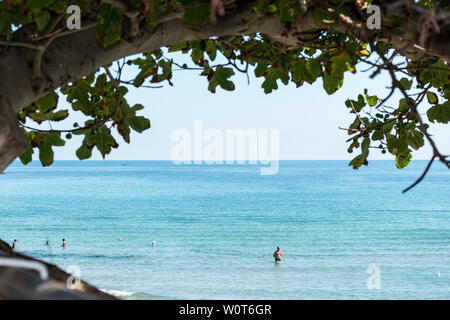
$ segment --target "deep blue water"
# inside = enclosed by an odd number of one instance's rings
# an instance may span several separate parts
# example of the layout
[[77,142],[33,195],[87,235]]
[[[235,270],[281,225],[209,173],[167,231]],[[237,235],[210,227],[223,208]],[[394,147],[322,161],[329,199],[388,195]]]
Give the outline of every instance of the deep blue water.
[[[348,168],[347,161],[283,161],[277,175],[263,177],[255,165],[175,165],[170,162],[144,161],[59,161],[49,168],[43,168],[36,162],[26,166],[14,162],[0,178],[0,238],[9,242],[18,238],[18,251],[56,264],[66,269],[72,265],[80,266],[82,278],[103,289],[134,293],[127,298],[169,299],[450,299],[450,175],[447,169],[436,162],[423,183],[404,195],[400,192],[420,176],[427,162],[417,160],[404,170],[397,170],[392,161],[371,161],[369,166],[356,171]],[[373,263],[380,269],[381,289],[368,289],[366,268]],[[272,254],[277,245],[284,251],[282,265],[274,265]],[[67,239],[67,247],[64,251],[60,246],[61,238]],[[48,240],[52,243],[49,248],[43,244]]]

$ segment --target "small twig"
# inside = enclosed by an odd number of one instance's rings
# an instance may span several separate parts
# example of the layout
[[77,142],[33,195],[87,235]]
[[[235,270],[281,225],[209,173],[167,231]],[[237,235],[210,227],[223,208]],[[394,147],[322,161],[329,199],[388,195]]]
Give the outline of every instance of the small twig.
[[343,128],[339,126],[338,129],[346,131],[353,131],[358,132],[363,130],[360,129],[345,128]]
[[358,113],[354,107],[354,106],[351,99],[348,99],[348,101],[349,101],[352,108],[358,118],[363,126],[364,128],[365,126],[365,125]]
[[13,42],[1,41],[0,39],[0,45],[7,46],[16,47],[20,47],[27,48],[33,50],[39,50],[41,46],[40,45],[36,45],[24,42]]
[[374,108],[377,109],[384,105],[391,97],[394,93],[395,91],[395,87],[392,87],[390,93]]
[[61,129],[55,129],[47,130],[35,128],[28,126],[25,125],[20,123],[21,127],[34,131],[39,132],[49,132],[68,133],[72,133],[81,130],[87,129],[91,129],[91,127],[85,127],[70,129],[65,129],[59,130]]
[[61,21],[64,17],[66,13],[64,12],[60,14],[46,27],[46,29],[44,31],[44,35],[52,33],[56,27]]
[[431,167],[431,166],[433,162],[436,157],[436,155],[433,155],[433,156],[429,162],[426,168],[420,177],[411,185],[407,188],[402,191],[402,193],[405,193],[414,187],[422,181],[428,172]]
[[[154,89],[163,88],[163,86],[162,85],[158,86],[141,85],[140,84],[139,88],[149,88]],[[130,85],[131,85],[135,86],[133,82],[133,81],[118,80],[123,84]]]
[[37,38],[33,38],[32,40],[35,41],[39,41],[50,38],[57,38],[72,34],[78,33],[79,32],[88,30],[93,28],[97,26],[95,22],[87,24],[79,29],[69,30],[63,31],[66,29],[64,28],[60,28],[53,32],[45,35],[43,35]]
[[112,75],[108,67],[106,66],[102,67],[105,69],[106,73],[112,84],[116,92],[116,102],[115,109],[110,119],[114,119],[117,114],[119,108],[121,104],[122,95],[119,88],[120,78],[119,79],[115,79]]

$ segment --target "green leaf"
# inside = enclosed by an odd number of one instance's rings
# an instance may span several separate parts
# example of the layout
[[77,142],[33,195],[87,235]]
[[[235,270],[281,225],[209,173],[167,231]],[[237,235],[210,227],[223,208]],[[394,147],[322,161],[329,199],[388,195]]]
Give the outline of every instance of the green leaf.
[[32,149],[31,141],[32,141],[35,134],[34,132],[28,132],[24,130],[24,133],[27,146],[27,150],[19,157],[21,162],[25,165],[31,162],[32,160],[32,155],[34,152],[33,147]]
[[437,104],[438,102],[438,97],[435,93],[431,92],[427,92],[427,99],[430,104]]
[[371,106],[375,106],[378,102],[378,97],[376,95],[370,96],[367,94],[367,89],[364,90],[364,95],[366,100],[370,107]]
[[219,84],[222,89],[229,91],[231,91],[235,89],[235,87],[234,83],[229,80],[229,79],[234,73],[233,69],[221,66],[218,66],[214,72],[213,75],[209,81],[209,83],[208,90],[214,93],[215,93],[216,88]]
[[79,160],[82,160],[90,158],[92,155],[92,147],[88,147],[85,142],[84,140],[83,143],[76,151],[76,154]]
[[375,130],[373,134],[372,135],[372,140],[376,141],[377,140],[383,140],[384,136],[383,132],[380,130]]
[[[442,70],[434,70],[432,71],[433,75],[433,79],[432,82],[434,86],[439,87],[443,86],[449,82],[450,72],[448,71]],[[432,65],[432,67],[436,68],[447,69],[447,70],[450,68],[442,61],[438,61]]]
[[30,147],[19,157],[20,161],[25,165],[31,162],[32,160],[32,155],[34,152],[32,148]]
[[265,76],[265,80],[262,84],[262,88],[264,88],[264,93],[269,94],[267,93],[271,93],[274,90],[278,89],[277,80],[280,79],[285,84],[287,84],[289,80],[289,76],[279,69],[277,68],[270,68]]
[[349,166],[352,166],[354,170],[355,169],[356,169],[360,168],[363,163],[363,161],[361,155],[356,156],[354,159],[353,158],[349,164]]
[[213,61],[216,59],[217,52],[217,48],[215,43],[212,39],[208,39],[207,41],[206,39],[206,51],[208,54],[212,62]]
[[292,64],[291,73],[292,77],[292,81],[297,85],[298,88],[302,84],[304,80],[304,76],[307,71],[306,66],[305,59],[300,59],[302,60],[295,60]]
[[146,130],[150,128],[150,120],[142,116],[133,116],[135,117],[130,117],[128,120],[132,129],[137,132],[141,133]]
[[343,83],[343,79],[338,79],[330,75],[326,74],[323,77],[323,86],[326,92],[330,95],[337,91],[342,85]]
[[55,0],[28,0],[27,5],[28,8],[33,12],[37,12],[48,6],[52,4]]
[[361,159],[363,163],[366,161],[369,154],[370,140],[368,137],[364,137],[363,141],[361,145],[362,154],[361,155]]
[[46,10],[42,11],[40,11],[34,18],[35,21],[39,31],[43,31],[51,20],[51,16],[49,12]]
[[59,97],[55,92],[53,92],[35,102],[39,109],[41,113],[46,113],[50,111],[55,109],[57,105]]
[[130,143],[130,134],[131,132],[130,127],[128,122],[123,122],[117,126],[118,133],[120,134],[126,143]]
[[399,139],[395,137],[391,136],[387,139],[387,146],[390,153],[394,155],[405,155],[408,151],[408,144],[406,140],[404,139]]
[[337,78],[340,78],[344,72],[348,70],[351,63],[352,62],[350,57],[348,53],[344,52],[340,54],[332,57],[331,58],[331,63],[332,61],[331,68],[331,75]]
[[446,101],[445,103],[435,105],[432,107],[427,111],[428,119],[432,122],[445,123],[445,124],[449,122],[450,120],[450,101]]
[[159,74],[154,75],[151,81],[153,83],[161,82],[165,80],[170,80],[172,76],[172,61],[160,60],[158,61],[158,65],[162,71],[162,73],[157,73]]
[[398,110],[401,112],[403,112],[409,110],[410,106],[406,100],[405,98],[401,98],[399,102],[399,106]]
[[72,93],[68,95],[67,100],[72,103],[72,106],[73,110],[79,110],[83,112],[84,114],[89,115],[95,115],[96,111],[96,107],[95,106],[90,100],[87,92],[82,90],[79,86],[74,86],[72,89]]
[[395,159],[395,162],[398,169],[402,169],[408,165],[412,157],[411,153],[407,153],[406,155],[397,155]]
[[266,12],[269,13],[274,13],[278,11],[278,10],[277,6],[273,4],[269,4],[267,7]]
[[141,71],[139,73],[133,81],[133,85],[137,87],[141,86],[147,77],[154,73],[154,68],[155,70],[156,65],[153,59],[148,59],[145,64],[141,65],[140,67]]
[[60,132],[40,132],[39,135],[42,136],[42,143],[39,147],[39,158],[43,166],[49,166],[53,163],[54,159],[54,153],[52,147],[55,146],[65,146],[65,141],[60,138]]
[[40,124],[44,121],[61,121],[65,119],[69,116],[69,114],[68,110],[60,110],[56,112],[49,112],[44,114],[42,113],[34,113],[29,115],[34,121]]
[[395,123],[394,121],[389,121],[384,124],[383,123],[382,130],[385,134],[386,134],[390,133],[392,130]]
[[68,4],[68,0],[54,0],[52,4],[47,5],[47,8],[59,14],[63,13],[66,9]]
[[151,28],[155,28],[158,24],[160,20],[161,16],[160,0],[147,0],[146,2],[145,0],[146,8],[146,17],[147,23]]
[[419,131],[415,130],[411,131],[410,131],[407,136],[407,141],[410,146],[414,149],[417,150],[421,147],[424,146],[424,142],[423,133]]
[[113,6],[107,4],[103,4],[98,14],[97,23],[97,38],[103,47],[107,47],[121,40],[122,26],[122,19],[123,21],[122,13],[119,9]]
[[91,147],[95,146],[100,152],[103,158],[105,158],[105,155],[110,153],[112,148],[117,148],[118,144],[117,143],[111,134],[110,130],[104,125],[99,128],[90,132],[86,137],[86,143],[87,147]]
[[316,59],[309,59],[306,63],[306,67],[308,71],[312,76],[316,78],[320,76],[322,74],[322,70],[319,61]]
[[421,72],[418,78],[418,81],[423,85],[432,81],[433,75],[432,71],[428,70],[426,70]]
[[261,77],[265,75],[268,69],[268,65],[264,63],[260,62],[259,62],[256,67],[254,71],[255,76],[257,77]]
[[405,90],[409,90],[411,87],[413,82],[412,80],[408,80],[407,78],[402,78],[399,82]]
[[352,110],[351,112],[353,112],[352,104],[353,104],[353,106],[356,111],[356,112],[360,112],[362,108],[366,105],[365,99],[364,99],[363,95],[359,94],[358,96],[358,100],[357,101],[353,100],[351,100],[351,104],[349,100],[346,100],[345,105]]
[[211,13],[211,7],[209,3],[201,5],[199,5],[197,1],[185,1],[187,0],[181,2],[187,5],[184,12],[183,17],[184,22],[192,26],[196,27],[200,27],[207,23],[210,19]]
[[197,61],[205,59],[204,58],[204,52],[198,45],[196,48],[195,46],[192,50],[191,56],[193,61]]
[[145,107],[140,104],[136,104],[136,105],[129,109],[133,112],[128,113],[127,117],[126,117],[128,122],[133,130],[138,132],[141,133],[151,127],[150,120],[142,116],[136,116],[136,111],[138,111],[144,109],[144,108]]

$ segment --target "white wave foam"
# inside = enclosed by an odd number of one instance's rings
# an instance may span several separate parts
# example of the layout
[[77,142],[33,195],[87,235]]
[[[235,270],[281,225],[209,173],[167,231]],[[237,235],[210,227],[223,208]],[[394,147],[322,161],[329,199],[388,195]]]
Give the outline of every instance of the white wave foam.
[[102,291],[113,296],[118,297],[127,297],[132,295],[136,293],[137,292],[131,292],[125,291],[115,290],[99,289]]

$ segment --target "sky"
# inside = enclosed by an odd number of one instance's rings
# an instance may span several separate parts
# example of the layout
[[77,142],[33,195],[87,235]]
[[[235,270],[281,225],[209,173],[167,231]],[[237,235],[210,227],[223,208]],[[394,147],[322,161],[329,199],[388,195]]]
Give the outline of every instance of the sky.
[[[366,87],[370,95],[376,94],[380,97],[387,95],[390,78],[383,74],[374,79],[369,79],[370,72],[345,75],[343,87],[332,95],[328,95],[322,87],[321,78],[312,85],[305,84],[297,89],[293,83],[286,86],[278,82],[279,89],[266,95],[261,87],[262,78],[255,78],[251,70],[249,85],[245,75],[238,74],[232,78],[237,88],[231,92],[218,88],[214,95],[207,90],[208,83],[205,77],[199,76],[200,71],[175,71],[172,80],[174,87],[165,84],[161,89],[131,88],[126,97],[130,105],[140,103],[146,107],[140,113],[151,120],[151,128],[141,134],[132,132],[130,144],[126,144],[121,137],[115,136],[120,146],[106,156],[106,160],[170,160],[172,150],[176,144],[171,138],[173,132],[182,128],[193,132],[194,121],[201,120],[204,130],[214,128],[224,132],[228,129],[256,129],[279,130],[279,160],[350,160],[360,153],[348,154],[347,132],[337,127],[347,127],[355,120],[344,104],[347,98],[355,99]],[[431,130],[442,153],[450,155],[450,126],[433,124]],[[55,160],[76,160],[75,151],[81,144],[80,137],[74,137],[63,147],[55,148]],[[431,147],[427,146],[413,153],[413,159],[431,159]],[[378,150],[372,149],[368,160],[393,159],[393,155],[383,155]],[[79,119],[75,116],[58,127],[70,126]],[[128,70],[123,79],[132,79],[136,74],[136,70]],[[60,100],[61,107],[70,108],[63,96]],[[102,159],[98,151],[94,151],[92,160]],[[174,60],[184,62],[186,58],[177,54]],[[392,105],[397,105],[399,95],[390,100]],[[357,71],[365,70],[368,65],[357,65]]]

